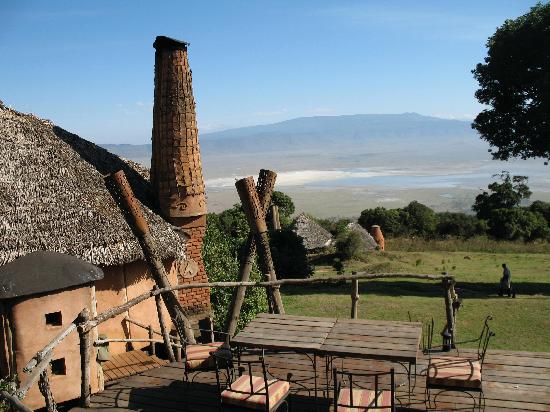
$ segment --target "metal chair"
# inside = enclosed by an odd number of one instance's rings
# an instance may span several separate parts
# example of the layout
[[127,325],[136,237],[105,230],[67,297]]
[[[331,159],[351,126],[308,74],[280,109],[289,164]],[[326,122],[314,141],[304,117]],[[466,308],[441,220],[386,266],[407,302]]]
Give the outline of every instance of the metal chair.
[[[256,357],[252,360],[245,360],[240,353],[237,361],[239,376],[235,377],[234,368],[234,360],[231,352],[221,351],[212,353],[216,367],[216,380],[219,397],[219,411],[228,406],[238,410],[263,410],[267,412],[277,411],[284,403],[287,411],[290,411],[290,381],[292,374],[288,373],[287,380],[268,379],[268,366],[265,362],[264,351],[257,353],[249,353],[246,357]],[[254,370],[261,372],[254,375]]]
[[[359,412],[374,410],[388,410],[395,412],[396,408],[395,399],[395,379],[393,367],[389,372],[373,373],[353,373],[345,371],[338,371],[337,368],[333,368],[334,390],[334,395],[333,404],[335,412],[347,411],[351,410]],[[380,382],[380,378],[385,376],[390,376],[389,389],[383,390]],[[358,383],[353,377],[369,378],[373,379],[375,383],[365,382]],[[343,387],[343,383],[346,377],[349,385],[349,387]],[[383,386],[388,388],[388,383]]]
[[183,382],[190,383],[194,378],[190,380],[188,375],[192,372],[206,372],[215,370],[215,362],[210,353],[231,347],[230,346],[230,335],[224,332],[214,330],[210,319],[210,329],[200,328],[198,329],[201,334],[202,343],[193,344],[189,344],[184,340],[182,343],[183,348],[182,353],[182,360],[184,367],[184,375]]
[[439,390],[434,399],[434,405],[438,395],[443,392],[450,391],[457,391],[466,393],[473,399],[474,403],[473,409],[475,410],[476,406],[476,400],[472,393],[480,393],[477,404],[480,411],[483,398],[482,371],[486,353],[490,340],[496,334],[490,329],[489,322],[492,318],[490,315],[486,317],[480,336],[476,339],[468,341],[456,342],[459,344],[477,342],[477,356],[473,358],[461,357],[458,349],[456,349],[458,356],[433,356],[433,352],[427,352],[430,356],[429,361],[428,368],[426,372],[426,401],[431,408],[431,390]]

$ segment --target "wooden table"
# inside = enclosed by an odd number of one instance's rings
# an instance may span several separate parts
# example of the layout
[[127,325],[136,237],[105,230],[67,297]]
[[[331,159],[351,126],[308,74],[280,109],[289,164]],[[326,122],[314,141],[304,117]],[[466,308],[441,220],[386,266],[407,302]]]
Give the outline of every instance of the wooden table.
[[410,393],[411,373],[412,364],[416,366],[422,330],[421,322],[407,322],[387,321],[279,315],[261,313],[232,339],[232,343],[240,347],[267,349],[279,351],[293,351],[313,355],[312,363],[314,368],[315,386],[315,395],[317,395],[317,356],[322,356],[326,358],[327,387],[329,376],[328,369],[334,358],[341,357],[348,357],[390,361],[399,363],[407,369],[409,388]]

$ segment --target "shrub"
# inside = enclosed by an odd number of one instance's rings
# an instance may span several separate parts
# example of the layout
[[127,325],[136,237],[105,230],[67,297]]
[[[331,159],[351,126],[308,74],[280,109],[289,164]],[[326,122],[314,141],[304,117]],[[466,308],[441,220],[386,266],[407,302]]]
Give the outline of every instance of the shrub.
[[400,220],[403,226],[405,227],[408,234],[430,238],[434,236],[438,219],[434,211],[428,207],[416,201],[412,201],[404,208],[400,212]]
[[359,233],[355,231],[350,231],[341,234],[336,241],[336,248],[337,254],[343,262],[344,261],[361,258],[364,252],[363,247],[363,243],[361,237]]
[[339,235],[343,233],[347,230],[347,225],[353,220],[346,218],[332,218],[326,219],[316,218],[309,216],[325,229],[331,233],[334,237],[338,237]]
[[489,228],[489,233],[497,239],[514,240],[521,239],[528,241],[539,239],[547,239],[550,235],[550,230],[545,219],[540,213],[535,213],[521,208],[503,209],[497,209],[492,211],[488,220]]
[[[219,216],[214,214],[207,214],[207,227],[202,250],[202,254],[205,267],[210,282],[231,281],[237,281],[239,270],[239,261],[237,254],[238,247],[234,244],[234,239],[226,235]],[[252,320],[258,313],[267,311],[266,291],[262,288],[247,288],[238,324],[238,330]],[[233,288],[211,288],[211,301],[214,314],[214,320],[215,324],[225,328],[225,323],[227,312],[231,299]],[[251,280],[261,280],[261,275],[255,266],[251,274]]]
[[456,213],[444,212],[437,214],[438,218],[436,229],[437,234],[442,237],[446,237],[451,236],[463,238],[470,238],[474,236],[484,234],[487,228],[485,221],[479,219],[475,216],[462,213]]

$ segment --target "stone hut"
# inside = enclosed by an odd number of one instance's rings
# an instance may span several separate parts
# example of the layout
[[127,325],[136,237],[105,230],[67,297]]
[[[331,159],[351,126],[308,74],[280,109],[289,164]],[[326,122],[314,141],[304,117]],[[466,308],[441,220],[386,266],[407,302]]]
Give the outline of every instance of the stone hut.
[[361,239],[364,251],[370,251],[378,249],[378,244],[366,229],[362,227],[359,223],[351,222],[346,227],[350,232],[354,232],[358,233]]
[[333,237],[330,232],[329,232],[312,219],[302,212],[301,214],[296,217],[293,223],[292,229],[294,233],[302,239],[304,246],[308,252],[312,252],[323,249],[329,246],[333,243]]
[[[96,297],[94,283],[104,278],[103,271],[97,267],[72,256],[52,252],[38,251],[29,254],[0,267],[0,369],[3,375],[26,377],[22,369],[33,356],[76,319],[82,309],[87,308],[91,313],[95,313]],[[81,371],[79,341],[78,334],[72,333],[54,350],[50,366],[49,381],[57,401],[61,402],[77,398],[80,394],[80,381]],[[39,408],[44,406],[44,400],[35,384],[27,394],[24,401],[30,408]],[[99,378],[97,365],[94,361],[91,365],[91,385],[94,392],[99,388]]]

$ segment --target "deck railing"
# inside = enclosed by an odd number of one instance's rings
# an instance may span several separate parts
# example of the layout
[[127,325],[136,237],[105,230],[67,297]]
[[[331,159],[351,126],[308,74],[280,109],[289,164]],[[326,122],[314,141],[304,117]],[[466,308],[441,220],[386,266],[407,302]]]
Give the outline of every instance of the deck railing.
[[[75,331],[79,332],[81,359],[81,405],[88,408],[90,404],[90,361],[91,345],[99,345],[110,342],[140,342],[163,343],[171,361],[177,360],[172,348],[181,349],[182,345],[175,342],[186,338],[170,336],[162,312],[162,307],[160,303],[161,295],[175,291],[198,288],[227,287],[231,288],[248,287],[274,288],[284,285],[298,285],[332,283],[347,281],[351,281],[352,285],[351,302],[351,318],[357,318],[359,293],[358,281],[362,280],[403,278],[408,279],[419,279],[435,281],[442,281],[448,330],[454,331],[455,317],[452,304],[454,292],[454,278],[446,274],[437,275],[428,274],[390,273],[375,274],[359,272],[351,275],[347,275],[319,278],[297,279],[283,279],[274,281],[220,282],[206,282],[177,285],[164,288],[155,287],[149,291],[132,299],[124,304],[109,309],[94,317],[90,317],[88,308],[83,309],[77,318],[55,337],[27,363],[23,370],[27,374],[27,378],[20,388],[16,390],[14,396],[0,391],[0,397],[8,401],[16,409],[27,412],[31,410],[21,403],[30,388],[39,380],[39,387],[46,401],[46,406],[49,412],[53,412],[57,410],[47,377],[47,370],[55,349],[65,338]],[[155,298],[157,305],[157,313],[161,330],[154,330],[150,325],[146,325],[126,317],[125,320],[150,331],[150,337],[141,339],[105,339],[92,342],[90,332],[106,321],[127,311],[132,307],[151,298]],[[154,334],[162,336],[162,340],[152,338]]]

